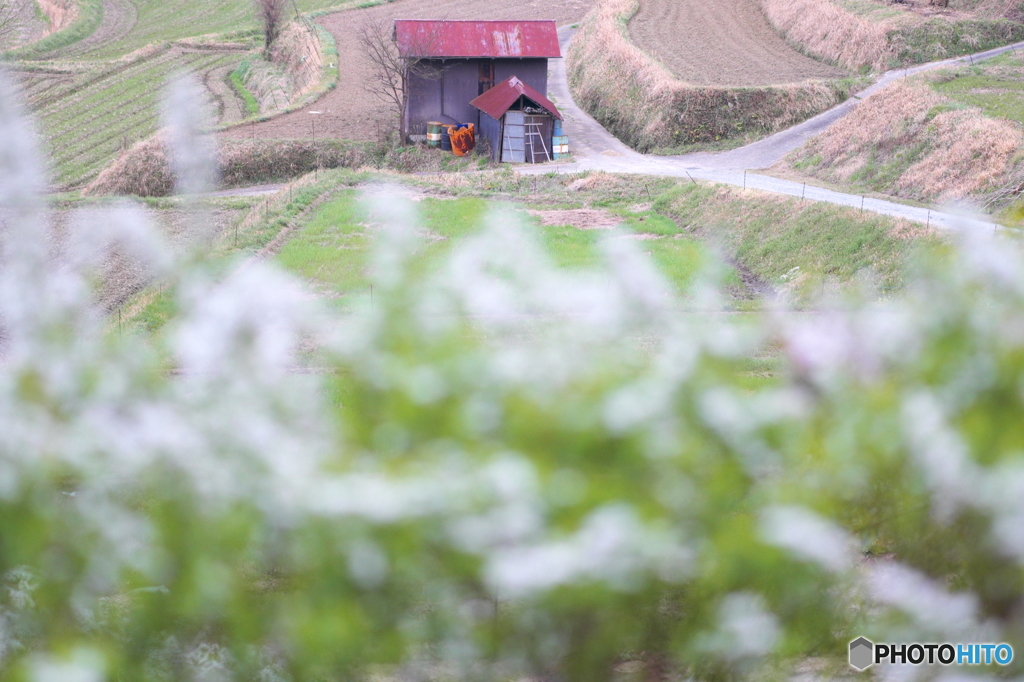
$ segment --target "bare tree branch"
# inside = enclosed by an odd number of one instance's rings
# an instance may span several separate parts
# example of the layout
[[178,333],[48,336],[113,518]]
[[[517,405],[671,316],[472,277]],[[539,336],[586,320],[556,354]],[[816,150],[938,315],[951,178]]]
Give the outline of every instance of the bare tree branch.
[[287,0],[254,0],[256,15],[263,29],[265,45],[265,53],[269,59],[270,50],[283,28],[286,4]]
[[0,48],[6,48],[21,26],[19,20],[23,9],[24,0],[0,0]]
[[[395,117],[400,138],[403,145],[408,137],[405,115],[408,104],[410,83],[414,78],[433,79],[443,78],[443,68],[421,59],[403,57],[396,42],[392,24],[385,20],[365,23],[358,31],[360,46],[372,65],[372,72],[363,89],[383,103]],[[412,51],[416,56],[432,54],[433,39],[427,37]]]

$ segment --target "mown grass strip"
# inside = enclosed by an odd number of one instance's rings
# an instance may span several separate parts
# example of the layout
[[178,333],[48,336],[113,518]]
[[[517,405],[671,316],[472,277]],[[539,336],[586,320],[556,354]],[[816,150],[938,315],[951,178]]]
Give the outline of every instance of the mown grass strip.
[[243,102],[244,114],[245,119],[258,115],[260,112],[260,105],[253,93],[245,86],[245,75],[250,67],[250,60],[245,60],[240,63],[238,67],[228,75],[228,84]]

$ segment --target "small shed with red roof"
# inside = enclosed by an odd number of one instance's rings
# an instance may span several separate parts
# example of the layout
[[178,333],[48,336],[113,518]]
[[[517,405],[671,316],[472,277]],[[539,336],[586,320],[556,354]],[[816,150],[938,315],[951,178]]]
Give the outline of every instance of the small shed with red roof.
[[553,160],[552,141],[554,130],[554,121],[563,119],[556,106],[545,96],[515,76],[511,76],[471,101],[471,105],[480,110],[479,136],[489,140],[494,161],[538,163]]
[[410,72],[405,116],[406,130],[413,134],[426,134],[427,122],[483,124],[481,111],[470,103],[494,87],[514,77],[546,101],[549,59],[562,57],[554,21],[439,21],[395,20],[394,38],[402,59],[416,61],[417,68]]

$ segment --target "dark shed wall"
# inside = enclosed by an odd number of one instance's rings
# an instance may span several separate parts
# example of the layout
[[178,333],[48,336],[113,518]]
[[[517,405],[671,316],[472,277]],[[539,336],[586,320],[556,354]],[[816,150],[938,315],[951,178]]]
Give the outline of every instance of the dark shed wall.
[[441,93],[440,80],[414,74],[410,76],[408,101],[406,115],[406,127],[410,134],[426,134],[426,122],[436,120],[441,110]]
[[447,123],[477,123],[478,117],[478,111],[468,103],[478,96],[479,62],[475,61],[458,62],[446,64],[442,85],[442,111],[440,120]]
[[548,96],[548,67],[546,59],[521,59],[507,60],[495,60],[495,83],[499,83],[515,75],[525,83],[544,95]]
[[488,140],[490,144],[492,159],[495,161],[500,161],[501,145],[501,134],[502,122],[492,118],[484,112],[480,112],[479,116],[480,120],[479,127],[480,125],[479,138]]
[[495,65],[495,84],[514,75],[543,94],[547,95],[547,59],[510,59],[478,60],[450,60],[429,62],[432,77],[413,76],[410,80],[409,106],[406,114],[407,128],[411,134],[425,134],[427,121],[438,121],[449,123],[480,123],[480,112],[468,103],[479,95],[479,63],[492,60]]

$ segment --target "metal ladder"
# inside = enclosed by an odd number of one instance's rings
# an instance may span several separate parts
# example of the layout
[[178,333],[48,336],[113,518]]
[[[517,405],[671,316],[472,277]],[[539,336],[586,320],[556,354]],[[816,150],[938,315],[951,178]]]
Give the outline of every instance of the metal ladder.
[[531,161],[536,162],[535,144],[533,140],[535,138],[540,141],[540,146],[543,151],[547,161],[553,160],[544,142],[542,131],[543,124],[540,122],[527,122],[525,125],[525,139],[530,141]]

